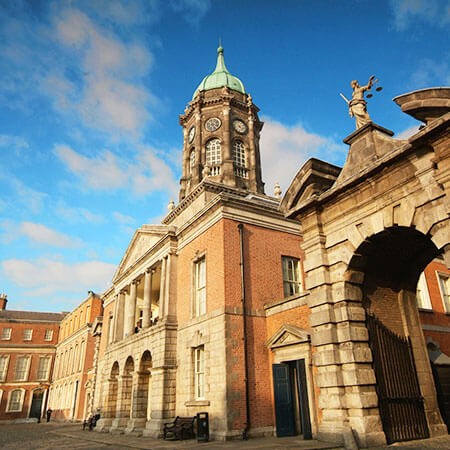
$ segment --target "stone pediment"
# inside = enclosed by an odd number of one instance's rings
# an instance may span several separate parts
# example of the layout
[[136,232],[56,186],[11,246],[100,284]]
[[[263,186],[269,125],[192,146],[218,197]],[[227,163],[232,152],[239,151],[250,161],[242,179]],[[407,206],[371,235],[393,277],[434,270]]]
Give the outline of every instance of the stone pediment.
[[287,215],[289,215],[289,211],[306,200],[315,195],[319,195],[330,188],[334,183],[339,175],[341,168],[315,158],[311,158],[305,163],[296,175],[291,184],[286,192],[280,205],[280,210]]
[[266,346],[272,349],[285,346],[302,343],[309,342],[310,340],[310,333],[303,329],[293,325],[286,324],[281,326],[273,336],[266,342]]
[[143,225],[141,228],[137,229],[123,257],[113,278],[113,283],[143,256],[147,253],[147,251],[151,248],[166,235],[169,231],[173,231],[174,227],[163,225]]

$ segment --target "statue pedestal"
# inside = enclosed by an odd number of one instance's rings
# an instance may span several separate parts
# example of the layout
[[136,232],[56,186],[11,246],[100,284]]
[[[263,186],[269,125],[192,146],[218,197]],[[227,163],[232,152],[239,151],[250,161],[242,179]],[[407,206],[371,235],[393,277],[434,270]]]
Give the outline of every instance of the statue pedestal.
[[358,175],[360,172],[373,164],[383,156],[399,146],[400,141],[392,138],[393,132],[372,122],[370,122],[358,129],[342,141],[350,146],[346,162],[336,182],[338,184],[348,179]]

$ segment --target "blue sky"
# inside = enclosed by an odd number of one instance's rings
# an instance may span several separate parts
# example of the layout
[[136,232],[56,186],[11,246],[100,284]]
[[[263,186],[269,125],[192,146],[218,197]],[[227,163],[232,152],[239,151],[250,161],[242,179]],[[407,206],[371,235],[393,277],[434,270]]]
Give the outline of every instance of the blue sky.
[[160,223],[171,197],[177,200],[182,140],[178,119],[202,78],[214,70],[219,36],[224,46],[227,68],[242,81],[258,107],[265,126],[260,140],[266,193],[272,195],[276,180],[284,191],[301,165],[312,155],[342,166],[348,148],[341,142],[355,127],[340,93],[351,97],[350,81],[356,79],[365,84],[374,73],[384,88],[369,100],[368,110],[373,120],[402,137],[419,125],[390,100],[401,93],[426,87],[450,85],[450,55],[449,40],[450,6],[447,0],[349,1],[150,0],[134,1],[40,1],[0,0],[0,292],[8,294],[8,308],[53,311],[70,310],[85,298],[88,290],[105,291],[135,229],[144,223]]

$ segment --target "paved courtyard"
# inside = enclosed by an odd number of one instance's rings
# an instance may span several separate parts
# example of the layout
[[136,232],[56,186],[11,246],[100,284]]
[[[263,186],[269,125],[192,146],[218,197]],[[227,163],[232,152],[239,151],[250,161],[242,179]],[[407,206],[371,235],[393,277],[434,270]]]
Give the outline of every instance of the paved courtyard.
[[[199,443],[195,440],[177,441],[166,441],[140,437],[83,431],[80,424],[54,423],[0,425],[0,448],[9,450],[80,449],[107,449],[111,450],[132,449],[198,449],[202,447],[208,450],[215,450],[231,448],[262,449],[282,450],[295,448],[304,450],[325,449],[331,450],[340,448],[331,444],[315,441],[304,441],[296,437],[288,438],[273,438],[251,439],[247,441],[215,442]],[[407,443],[398,443],[385,448],[394,449],[398,448],[416,450],[427,448],[432,449],[450,449],[450,437],[447,436],[424,441],[415,441]]]

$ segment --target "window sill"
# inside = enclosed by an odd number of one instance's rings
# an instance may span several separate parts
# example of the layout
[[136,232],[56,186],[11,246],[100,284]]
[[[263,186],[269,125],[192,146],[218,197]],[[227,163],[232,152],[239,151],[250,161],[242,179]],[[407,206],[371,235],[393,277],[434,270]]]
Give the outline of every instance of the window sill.
[[204,406],[208,406],[210,405],[210,401],[208,400],[192,400],[190,401],[186,401],[185,404],[186,407],[195,407]]
[[419,308],[421,307],[418,308],[419,312],[429,313],[433,313],[434,311],[433,309],[425,308]]

